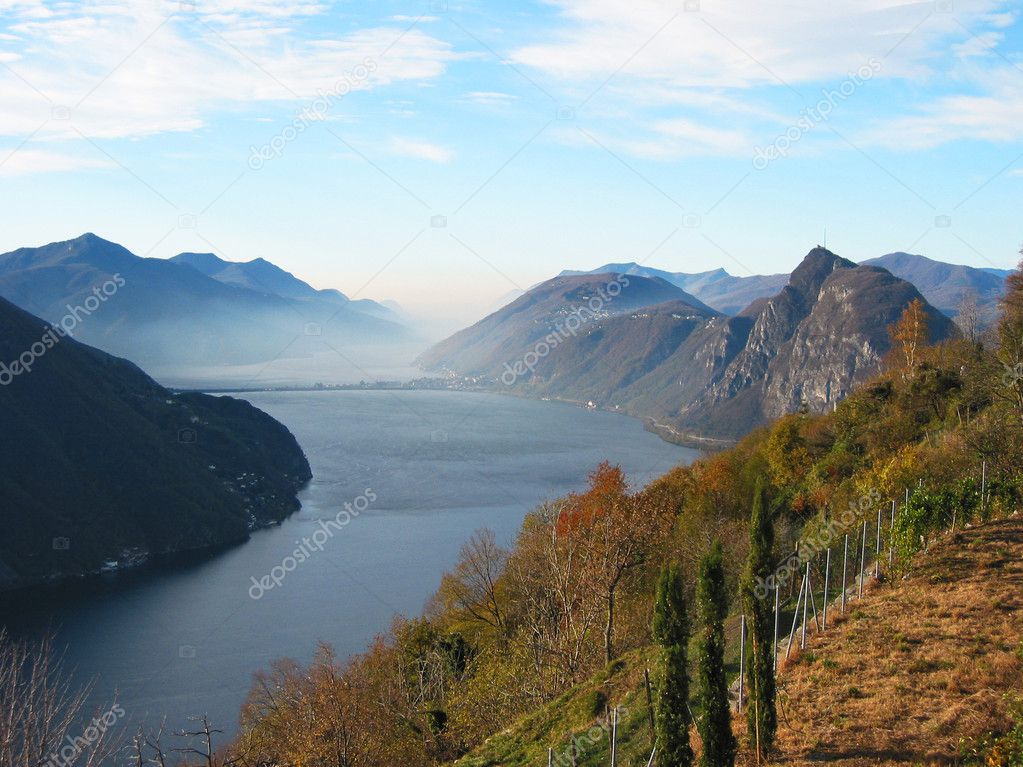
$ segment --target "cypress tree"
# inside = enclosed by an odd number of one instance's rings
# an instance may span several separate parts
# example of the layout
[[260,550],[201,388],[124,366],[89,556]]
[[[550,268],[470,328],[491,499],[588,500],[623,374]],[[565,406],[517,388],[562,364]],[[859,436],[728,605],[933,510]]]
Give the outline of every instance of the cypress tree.
[[657,586],[653,620],[653,638],[662,647],[663,677],[657,692],[655,712],[655,726],[656,764],[660,767],[690,767],[694,758],[689,737],[691,718],[688,705],[689,689],[687,647],[690,634],[690,627],[680,571],[677,563],[671,563],[662,570]]
[[777,728],[776,693],[773,663],[773,608],[771,600],[771,591],[768,587],[772,573],[772,556],[774,541],[773,521],[766,505],[762,481],[757,481],[750,524],[750,548],[742,586],[743,602],[748,625],[751,648],[746,674],[749,697],[746,710],[750,741],[756,750],[758,762],[773,744]]
[[702,741],[701,767],[733,767],[737,745],[731,727],[731,716],[724,662],[724,621],[727,609],[722,549],[719,541],[715,541],[701,563],[697,594],[700,627],[697,652],[698,678],[698,695],[703,713],[697,725]]

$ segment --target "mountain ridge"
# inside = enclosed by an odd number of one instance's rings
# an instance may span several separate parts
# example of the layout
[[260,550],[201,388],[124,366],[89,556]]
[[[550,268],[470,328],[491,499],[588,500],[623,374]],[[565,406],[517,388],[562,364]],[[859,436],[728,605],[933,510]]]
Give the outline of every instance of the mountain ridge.
[[[980,268],[934,260],[922,255],[896,251],[879,257],[863,260],[861,264],[881,266],[900,278],[915,284],[928,301],[948,316],[955,317],[964,298],[972,296],[981,310],[982,320],[989,322],[994,316],[996,304],[1004,289],[1004,280],[1013,270],[990,267]],[[590,271],[564,270],[561,275],[617,273],[659,276],[691,293],[697,298],[724,314],[737,315],[747,310],[752,303],[772,296],[788,282],[788,275],[754,275],[735,277],[722,268],[696,273],[672,272],[631,262],[606,264]]]
[[[647,304],[600,316],[517,372],[514,367],[525,353],[522,347],[494,341],[514,334],[513,327],[548,330],[549,315],[523,313],[537,302],[535,292],[560,280],[581,280],[580,276],[560,277],[542,284],[508,306],[427,351],[417,360],[426,369],[445,369],[507,386],[514,393],[584,402],[642,417],[683,438],[733,439],[770,419],[802,407],[821,412],[845,396],[856,382],[875,372],[890,345],[887,329],[914,298],[923,301],[935,340],[956,333],[950,320],[927,303],[913,285],[876,266],[859,265],[819,246],[808,252],[782,289],[772,297],[759,299],[733,317],[687,303],[681,307],[646,294]],[[513,326],[506,324],[511,314],[519,315]]]
[[151,558],[214,548],[245,540],[252,529],[278,522],[298,508],[296,493],[311,476],[307,459],[287,428],[243,400],[192,393],[175,394],[156,383],[135,364],[76,341],[42,320],[0,297],[0,431],[5,435],[0,452],[0,521],[6,533],[0,540],[0,590],[138,564]]
[[[268,262],[256,260],[238,266],[210,254],[194,254],[192,259],[163,259],[138,257],[123,247],[90,233],[74,239],[0,254],[0,296],[51,322],[59,322],[68,312],[116,275],[126,283],[75,329],[80,339],[107,351],[152,367],[264,362],[289,353],[295,342],[309,335],[321,336],[333,343],[387,343],[407,340],[414,334],[385,307],[350,301],[340,293],[318,291]],[[214,279],[195,266],[227,270],[226,280]],[[257,282],[253,272],[286,295],[251,287]]]

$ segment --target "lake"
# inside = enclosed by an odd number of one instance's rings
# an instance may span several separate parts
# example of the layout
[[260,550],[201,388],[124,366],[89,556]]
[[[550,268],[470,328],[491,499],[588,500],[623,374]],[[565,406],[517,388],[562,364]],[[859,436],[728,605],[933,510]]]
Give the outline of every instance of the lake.
[[[660,440],[633,418],[556,403],[489,394],[433,391],[308,391],[247,393],[244,397],[291,428],[307,455],[315,477],[300,496],[303,508],[280,526],[255,533],[249,542],[199,562],[106,576],[69,587],[35,592],[5,604],[0,619],[16,636],[35,636],[52,627],[80,681],[94,680],[93,703],[106,710],[116,694],[129,720],[156,724],[166,716],[169,730],[181,728],[189,715],[204,713],[229,734],[236,730],[238,710],[255,672],[281,656],[308,662],[318,641],[330,642],[341,657],[362,651],[376,634],[385,631],[396,614],[417,615],[457,557],[460,546],[476,528],[490,527],[504,544],[512,541],[525,514],[543,500],[584,488],[587,473],[605,458],[622,466],[637,487],[698,453]],[[283,561],[347,504],[360,511],[300,564]],[[255,589],[253,583],[273,573],[280,576],[270,590]]]

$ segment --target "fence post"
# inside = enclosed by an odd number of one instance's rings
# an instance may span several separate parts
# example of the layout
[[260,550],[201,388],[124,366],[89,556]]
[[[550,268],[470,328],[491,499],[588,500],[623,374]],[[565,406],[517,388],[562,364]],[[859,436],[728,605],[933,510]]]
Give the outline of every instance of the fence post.
[[548,767],[553,767],[553,748],[549,747],[548,752]]
[[858,580],[858,589],[857,598],[862,600],[862,591],[864,578],[863,576],[865,568],[865,549],[867,529],[867,524],[864,519],[862,530],[861,556],[860,556]]
[[830,558],[831,560],[830,548],[828,548],[826,552],[826,563],[824,583],[822,614],[822,630],[826,630],[826,625],[828,605],[828,597],[830,570]]
[[775,586],[774,603],[774,636],[773,649],[774,653],[773,660],[773,671],[777,671],[778,640],[778,636],[780,613],[780,607],[779,596],[780,584],[776,582]]
[[616,767],[616,740],[618,717],[618,707],[617,705],[613,708],[612,715],[612,728],[611,739],[610,762],[610,767]]
[[644,673],[649,724],[652,739],[656,738],[655,718],[652,695],[652,687],[648,668],[645,668]]
[[889,567],[891,571],[893,567],[894,541],[894,536],[895,532],[894,525],[896,509],[896,502],[892,498],[891,507],[890,531],[889,552]]
[[798,596],[794,614],[785,656],[786,660],[789,656],[794,638],[795,631],[799,615],[799,611],[805,587],[805,576],[800,587],[799,596]]
[[800,648],[805,648],[808,601],[810,601],[810,562],[808,561],[806,565],[805,586],[806,595],[804,596]]
[[849,536],[847,532],[844,537],[844,551],[843,558],[842,581],[841,612],[844,615],[846,607],[847,578],[847,563]]
[[739,676],[737,710],[736,708],[737,713],[741,713],[743,701],[744,678],[745,658],[746,634],[746,617],[743,613],[741,617],[740,642]]
[[875,556],[875,579],[879,579],[880,571],[881,536],[882,518],[882,511],[879,507],[877,517],[876,549]]
[[982,464],[982,484],[981,497],[981,515],[982,521],[985,517],[986,507],[986,458]]

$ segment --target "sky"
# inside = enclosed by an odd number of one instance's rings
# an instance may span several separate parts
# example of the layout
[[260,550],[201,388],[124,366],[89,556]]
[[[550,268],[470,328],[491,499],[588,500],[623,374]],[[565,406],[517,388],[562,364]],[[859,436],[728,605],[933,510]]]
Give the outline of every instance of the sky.
[[731,0],[621,0],[346,2],[303,0],[87,1],[0,0],[0,251],[61,240],[91,231],[143,255],[166,258],[183,251],[211,251],[229,260],[269,259],[318,287],[336,287],[352,297],[396,300],[411,311],[461,322],[476,319],[511,293],[561,272],[625,260],[688,273],[723,267],[734,275],[787,272],[818,242],[855,261],[901,250],[974,266],[1012,268],[1023,240],[1023,42],[1019,4],[986,0],[804,0],[768,3]]

